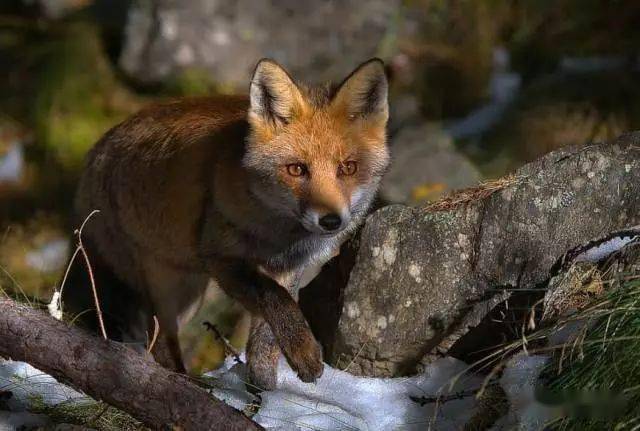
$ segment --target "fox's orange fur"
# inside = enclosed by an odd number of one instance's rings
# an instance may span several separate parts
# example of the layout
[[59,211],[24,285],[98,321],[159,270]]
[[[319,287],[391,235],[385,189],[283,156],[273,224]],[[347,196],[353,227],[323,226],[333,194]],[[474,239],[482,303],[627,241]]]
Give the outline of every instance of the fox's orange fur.
[[[160,336],[153,353],[157,360],[169,368],[184,370],[176,335],[191,305],[200,299],[208,283],[213,282],[244,305],[253,314],[252,331],[247,349],[251,380],[260,387],[271,388],[276,384],[275,366],[280,350],[303,381],[313,381],[323,372],[320,349],[296,303],[300,275],[307,266],[326,261],[364,217],[388,162],[385,129],[388,115],[387,84],[382,63],[375,59],[361,65],[340,86],[308,88],[297,85],[277,63],[264,59],[257,66],[251,82],[249,97],[207,98],[169,102],[147,108],[107,132],[90,153],[77,195],[76,212],[79,222],[96,208],[102,212],[86,225],[82,238],[95,267],[111,337],[118,338],[143,338],[153,315],[160,321]],[[86,279],[78,267],[71,288],[66,290],[65,299],[79,311],[92,303],[84,296]]]

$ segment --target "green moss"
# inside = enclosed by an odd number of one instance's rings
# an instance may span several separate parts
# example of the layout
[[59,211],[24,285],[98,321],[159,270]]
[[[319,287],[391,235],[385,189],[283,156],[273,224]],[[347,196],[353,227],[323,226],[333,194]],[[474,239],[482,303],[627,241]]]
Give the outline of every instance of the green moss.
[[41,47],[42,54],[35,99],[32,112],[37,142],[53,153],[65,168],[74,169],[80,165],[86,152],[100,137],[109,128],[138,108],[138,102],[118,83],[104,53],[96,29],[88,24],[72,23],[55,37]]
[[188,68],[183,70],[168,80],[163,86],[163,92],[172,96],[205,96],[219,94],[229,94],[233,93],[233,87],[215,81],[209,72],[201,68]]

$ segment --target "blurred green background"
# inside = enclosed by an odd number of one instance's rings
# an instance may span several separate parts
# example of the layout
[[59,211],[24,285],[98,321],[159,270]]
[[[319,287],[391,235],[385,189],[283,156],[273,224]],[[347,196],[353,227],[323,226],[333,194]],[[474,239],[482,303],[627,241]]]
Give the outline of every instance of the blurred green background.
[[[440,198],[443,193],[505,174],[528,161],[560,146],[608,140],[626,131],[640,129],[640,2],[632,0],[432,0],[308,1],[188,0],[3,0],[0,11],[0,286],[48,301],[64,269],[72,226],[69,222],[74,190],[85,153],[104,132],[146,103],[170,97],[245,92],[253,65],[262,56],[274,57],[302,81],[339,80],[365,59],[377,55],[386,61],[390,77],[392,115],[389,134],[395,161],[381,191],[384,201],[419,204]],[[245,333],[234,324],[242,312],[214,294],[211,305],[186,332],[187,355],[194,369],[208,368],[221,359],[223,348],[199,327],[203,319],[214,321],[238,345]]]

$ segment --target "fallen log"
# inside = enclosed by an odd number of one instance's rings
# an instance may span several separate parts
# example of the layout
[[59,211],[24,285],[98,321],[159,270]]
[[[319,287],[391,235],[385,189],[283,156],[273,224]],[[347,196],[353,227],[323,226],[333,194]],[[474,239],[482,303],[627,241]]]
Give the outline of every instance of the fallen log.
[[205,430],[258,430],[262,428],[238,411],[216,399],[182,375],[171,372],[161,367],[152,360],[119,343],[98,338],[55,319],[39,311],[6,298],[0,298],[0,356],[26,362],[96,399],[101,400],[126,412],[154,429]]

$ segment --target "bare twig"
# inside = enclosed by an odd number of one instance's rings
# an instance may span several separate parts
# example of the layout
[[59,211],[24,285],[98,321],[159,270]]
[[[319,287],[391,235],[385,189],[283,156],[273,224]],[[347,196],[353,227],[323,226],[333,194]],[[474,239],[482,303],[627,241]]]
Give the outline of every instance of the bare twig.
[[[60,298],[62,298],[62,294],[71,268],[74,262],[77,257],[78,253],[82,253],[89,276],[97,314],[101,332],[104,339],[108,339],[105,327],[96,287],[95,280],[89,257],[82,243],[82,233],[85,226],[92,216],[100,212],[99,210],[93,210],[84,220],[79,229],[74,232],[77,237],[77,246],[67,266],[60,288]],[[60,309],[62,312],[62,304],[60,304]]]
[[225,356],[229,356],[229,355],[233,356],[235,362],[239,364],[243,363],[240,357],[239,353],[221,333],[215,325],[208,321],[204,321],[203,324],[207,330],[212,331],[217,339],[221,341],[223,344]]
[[429,396],[410,396],[411,400],[417,403],[422,407],[428,404],[439,403],[444,403],[450,401],[463,399],[467,397],[474,396],[485,388],[475,388],[477,389],[465,390],[459,391],[455,393],[447,395]]

